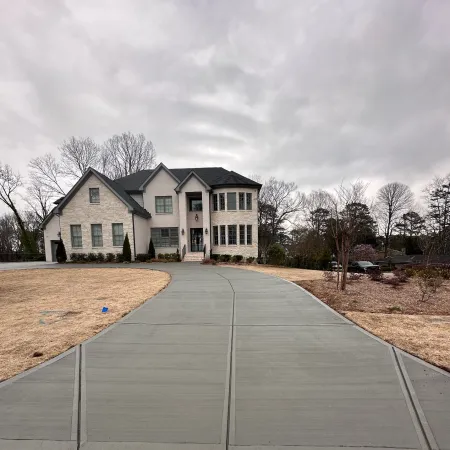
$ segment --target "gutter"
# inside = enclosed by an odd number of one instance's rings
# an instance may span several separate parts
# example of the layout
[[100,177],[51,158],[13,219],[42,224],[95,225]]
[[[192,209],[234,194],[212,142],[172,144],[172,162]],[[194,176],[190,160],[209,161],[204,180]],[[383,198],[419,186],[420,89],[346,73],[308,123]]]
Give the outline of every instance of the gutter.
[[134,213],[132,213],[132,220],[133,238],[134,255],[134,259],[136,259],[136,250],[135,233],[135,228]]

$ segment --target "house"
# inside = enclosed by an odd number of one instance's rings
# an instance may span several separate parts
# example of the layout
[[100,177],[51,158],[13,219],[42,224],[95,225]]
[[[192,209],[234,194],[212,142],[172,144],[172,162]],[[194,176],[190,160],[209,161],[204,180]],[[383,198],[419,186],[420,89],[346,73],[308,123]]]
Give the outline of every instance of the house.
[[46,261],[55,261],[57,242],[61,236],[68,256],[72,253],[121,253],[125,233],[129,236],[133,258],[139,253],[147,253],[151,236],[157,253],[174,253],[178,250],[181,256],[193,260],[201,260],[203,252],[217,254],[243,255],[243,257],[257,257],[258,241],[257,216],[258,208],[258,193],[262,185],[235,172],[218,167],[168,169],[164,164],[159,164],[154,170],[143,170],[119,179],[113,180],[91,168],[81,177],[66,196],[58,200],[56,206],[43,223]]

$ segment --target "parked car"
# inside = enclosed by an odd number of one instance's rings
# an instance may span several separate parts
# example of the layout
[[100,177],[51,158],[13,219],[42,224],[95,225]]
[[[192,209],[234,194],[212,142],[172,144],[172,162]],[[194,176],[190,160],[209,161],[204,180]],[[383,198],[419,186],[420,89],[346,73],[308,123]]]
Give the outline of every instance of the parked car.
[[331,270],[335,271],[340,270],[342,270],[342,265],[337,263],[337,261],[331,261],[330,266]]
[[372,263],[368,261],[355,261],[351,263],[350,263],[348,267],[348,272],[368,273],[373,271],[380,270],[380,266]]

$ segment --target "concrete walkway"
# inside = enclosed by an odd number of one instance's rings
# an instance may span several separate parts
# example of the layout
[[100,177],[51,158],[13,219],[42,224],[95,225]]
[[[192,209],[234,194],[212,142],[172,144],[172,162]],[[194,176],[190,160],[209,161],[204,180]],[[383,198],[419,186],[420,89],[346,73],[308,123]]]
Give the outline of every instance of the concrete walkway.
[[0,450],[61,450],[82,448],[88,450],[274,450],[351,448],[390,449],[450,449],[450,378],[447,374],[402,353],[366,334],[291,283],[259,273],[228,268],[185,263],[150,267],[169,271],[174,278],[168,288],[114,326],[48,364],[0,385]]

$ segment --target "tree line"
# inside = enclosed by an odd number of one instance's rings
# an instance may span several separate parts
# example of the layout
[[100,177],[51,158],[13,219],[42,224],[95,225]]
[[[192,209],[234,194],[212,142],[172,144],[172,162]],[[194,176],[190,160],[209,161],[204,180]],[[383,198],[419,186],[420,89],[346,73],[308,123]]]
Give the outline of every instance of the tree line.
[[409,255],[450,255],[450,174],[444,177],[435,177],[423,192],[424,207],[417,206],[413,193],[407,185],[397,182],[391,182],[381,187],[373,198],[368,198],[366,194],[368,184],[361,181],[341,185],[332,191],[316,190],[306,195],[298,191],[296,184],[271,178],[264,183],[260,193],[260,206],[258,218],[259,246],[259,259],[264,263],[268,262],[312,269],[327,269],[333,259],[343,266],[343,273],[340,281],[341,289],[345,289],[347,267],[349,262],[364,245],[378,252],[379,258],[388,258],[394,250]]
[[129,131],[113,136],[100,144],[88,137],[72,137],[62,142],[56,155],[50,153],[31,159],[28,166],[29,170],[27,180],[17,171],[9,165],[0,163],[0,200],[10,211],[0,217],[0,255],[20,252],[32,255],[43,253],[43,237],[40,225],[44,219],[52,210],[54,201],[67,193],[75,181],[90,167],[98,170],[112,179],[123,177],[140,170],[154,168],[156,160],[156,152],[152,143],[142,134],[134,134]]

